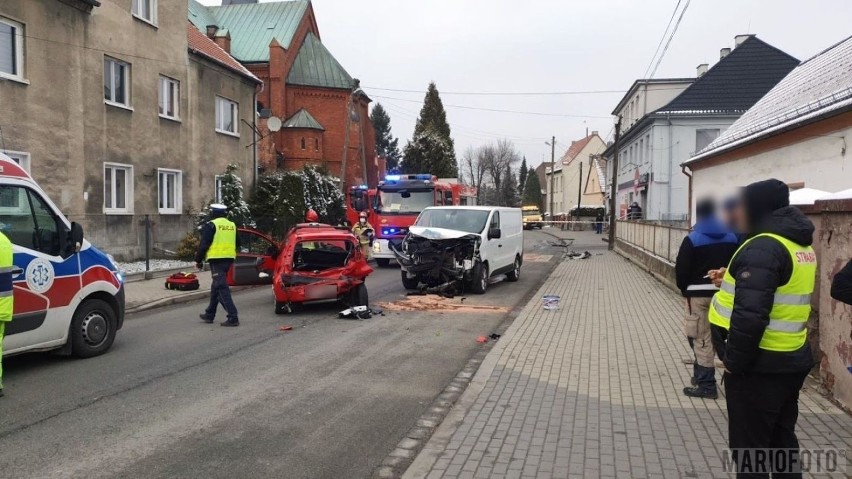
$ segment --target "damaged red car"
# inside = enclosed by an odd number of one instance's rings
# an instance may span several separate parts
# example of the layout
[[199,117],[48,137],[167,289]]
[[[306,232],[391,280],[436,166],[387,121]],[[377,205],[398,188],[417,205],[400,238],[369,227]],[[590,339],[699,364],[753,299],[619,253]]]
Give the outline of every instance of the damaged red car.
[[373,271],[366,261],[358,240],[347,228],[315,223],[298,224],[290,229],[285,240],[279,245],[266,235],[250,229],[239,229],[240,250],[228,277],[229,285],[244,285],[272,284],[275,300],[275,313],[280,314],[291,312],[306,303],[325,301],[339,301],[348,306],[369,306],[369,301],[365,279]]

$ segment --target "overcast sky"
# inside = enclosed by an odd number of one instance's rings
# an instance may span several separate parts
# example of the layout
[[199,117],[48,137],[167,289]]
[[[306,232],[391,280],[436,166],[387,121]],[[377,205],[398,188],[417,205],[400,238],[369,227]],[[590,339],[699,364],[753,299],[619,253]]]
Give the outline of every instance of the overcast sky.
[[[323,42],[353,77],[360,78],[365,91],[389,110],[393,131],[402,146],[411,135],[429,81],[436,82],[446,108],[459,158],[466,148],[505,137],[512,140],[533,166],[551,153],[544,141],[554,134],[557,139],[557,156],[588,130],[598,130],[603,137],[612,132],[611,112],[623,93],[533,96],[505,96],[457,95],[449,92],[552,92],[625,90],[646,71],[678,0],[420,0],[312,0]],[[694,76],[697,64],[718,62],[720,48],[733,46],[734,35],[750,32],[802,61],[852,34],[852,0],[692,0],[654,78]],[[544,113],[554,116],[495,112],[458,108],[450,105]],[[220,0],[201,0],[207,5],[218,5]],[[413,93],[388,91],[383,89],[417,90]]]

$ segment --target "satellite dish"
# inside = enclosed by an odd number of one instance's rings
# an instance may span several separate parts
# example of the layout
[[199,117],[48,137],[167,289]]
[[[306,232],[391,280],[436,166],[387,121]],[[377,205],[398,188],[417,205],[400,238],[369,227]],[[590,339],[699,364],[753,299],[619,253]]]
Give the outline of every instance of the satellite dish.
[[267,121],[267,127],[271,132],[275,132],[279,131],[282,127],[282,122],[280,118],[274,116],[270,116]]

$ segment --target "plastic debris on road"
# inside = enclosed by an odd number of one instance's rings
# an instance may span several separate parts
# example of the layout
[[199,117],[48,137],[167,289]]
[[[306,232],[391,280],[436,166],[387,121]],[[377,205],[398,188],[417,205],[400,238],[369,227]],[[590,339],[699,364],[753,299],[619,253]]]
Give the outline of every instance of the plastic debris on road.
[[283,326],[281,326],[279,327],[279,331],[292,331],[294,327],[287,325]]
[[560,296],[556,295],[543,295],[543,309],[548,310],[555,310],[559,309]]
[[476,338],[476,342],[481,343],[486,343],[490,340],[485,336],[479,336]]
[[366,319],[370,319],[372,316],[372,311],[369,307],[365,306],[357,306],[341,311],[337,316],[342,319],[355,319],[359,320]]

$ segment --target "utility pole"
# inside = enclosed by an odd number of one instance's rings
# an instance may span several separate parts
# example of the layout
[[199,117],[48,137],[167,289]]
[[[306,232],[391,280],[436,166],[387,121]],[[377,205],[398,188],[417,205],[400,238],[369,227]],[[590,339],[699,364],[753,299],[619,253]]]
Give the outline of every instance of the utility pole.
[[554,221],[555,216],[554,207],[554,189],[555,167],[555,145],[556,143],[554,135],[550,144],[552,151],[550,168],[551,172],[550,183],[549,203],[550,221]]
[[619,115],[615,125],[614,152],[612,168],[612,179],[610,205],[609,233],[608,250],[614,250],[616,231],[616,215],[618,180],[619,154],[621,126],[622,119]]

